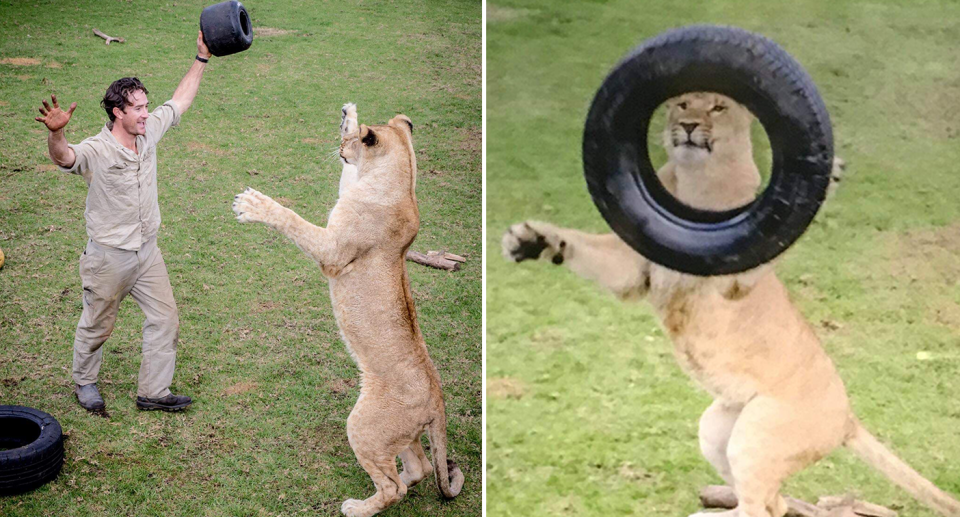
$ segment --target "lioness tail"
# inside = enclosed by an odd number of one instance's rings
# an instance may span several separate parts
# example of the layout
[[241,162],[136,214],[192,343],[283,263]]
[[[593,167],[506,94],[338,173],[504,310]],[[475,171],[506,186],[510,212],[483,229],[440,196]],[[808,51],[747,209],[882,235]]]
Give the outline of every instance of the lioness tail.
[[938,488],[891,452],[862,426],[859,421],[855,421],[855,431],[845,444],[868,464],[882,473],[921,502],[942,515],[949,517],[960,517],[960,502]]
[[456,497],[461,491],[464,481],[464,476],[455,462],[447,459],[447,447],[446,424],[445,416],[441,414],[428,427],[427,431],[430,442],[431,456],[438,488],[442,495],[448,499]]

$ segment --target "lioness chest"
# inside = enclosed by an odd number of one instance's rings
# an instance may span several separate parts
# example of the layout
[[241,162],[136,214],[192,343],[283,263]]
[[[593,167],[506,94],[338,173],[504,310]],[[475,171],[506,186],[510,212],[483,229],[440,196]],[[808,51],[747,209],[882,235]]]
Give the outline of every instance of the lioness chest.
[[713,396],[734,403],[745,403],[758,394],[794,388],[800,391],[809,375],[829,378],[837,376],[832,363],[820,347],[818,339],[791,303],[784,288],[771,270],[761,276],[747,293],[740,297],[725,297],[732,278],[704,278],[687,275],[655,265],[651,267],[651,285],[649,297],[674,345],[675,356],[683,369]]

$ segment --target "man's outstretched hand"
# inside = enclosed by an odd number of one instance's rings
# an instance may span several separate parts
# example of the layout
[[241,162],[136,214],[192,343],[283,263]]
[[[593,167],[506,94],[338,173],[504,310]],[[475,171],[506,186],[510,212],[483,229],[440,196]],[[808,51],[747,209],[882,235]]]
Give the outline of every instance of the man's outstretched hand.
[[52,109],[46,101],[42,101],[43,107],[39,109],[42,117],[35,117],[36,121],[44,123],[48,129],[52,132],[58,131],[67,125],[77,105],[77,102],[72,103],[68,111],[65,112],[60,109],[55,95],[52,95],[51,98],[53,105]]
[[201,30],[198,35],[197,45],[198,51],[198,56],[205,59],[209,59],[212,55],[205,43],[202,32]]

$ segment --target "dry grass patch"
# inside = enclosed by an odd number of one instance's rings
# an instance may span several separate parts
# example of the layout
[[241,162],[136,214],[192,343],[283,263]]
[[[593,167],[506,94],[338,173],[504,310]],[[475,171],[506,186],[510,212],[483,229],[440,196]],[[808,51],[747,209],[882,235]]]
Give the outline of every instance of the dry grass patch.
[[351,378],[349,379],[335,379],[330,381],[326,383],[326,387],[331,391],[338,394],[342,394],[346,393],[350,389],[356,387],[357,383],[356,379]]
[[230,396],[237,395],[249,392],[256,389],[259,385],[255,382],[241,381],[225,389],[223,393],[226,396]]
[[487,395],[492,398],[501,399],[519,399],[523,397],[527,390],[525,384],[520,380],[513,378],[503,377],[497,378],[489,378],[487,381]]
[[261,28],[255,28],[254,32],[256,36],[264,37],[279,36],[290,34],[294,34],[298,31],[266,27]]
[[203,143],[196,141],[192,141],[187,143],[187,147],[189,151],[199,152],[210,153],[217,156],[222,156],[228,153],[225,150],[216,148],[208,144]]
[[334,140],[325,139],[317,138],[302,138],[301,143],[312,145],[324,145],[330,144],[334,142]]
[[41,61],[37,59],[33,58],[17,57],[12,58],[6,58],[0,59],[0,64],[10,65],[17,66],[33,66],[40,65]]
[[506,7],[489,4],[487,6],[487,22],[490,23],[506,22],[515,21],[536,14],[536,10]]
[[891,262],[892,273],[897,276],[913,280],[940,281],[952,285],[960,281],[960,223],[940,228],[913,231],[897,237],[896,253]]

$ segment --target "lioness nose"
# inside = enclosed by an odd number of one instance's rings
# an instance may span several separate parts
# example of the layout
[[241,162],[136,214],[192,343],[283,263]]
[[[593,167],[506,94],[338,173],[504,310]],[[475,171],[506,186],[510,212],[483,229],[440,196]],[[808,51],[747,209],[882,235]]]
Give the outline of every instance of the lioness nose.
[[694,130],[698,127],[699,123],[683,123],[681,122],[680,124],[687,133],[689,135],[691,135]]

